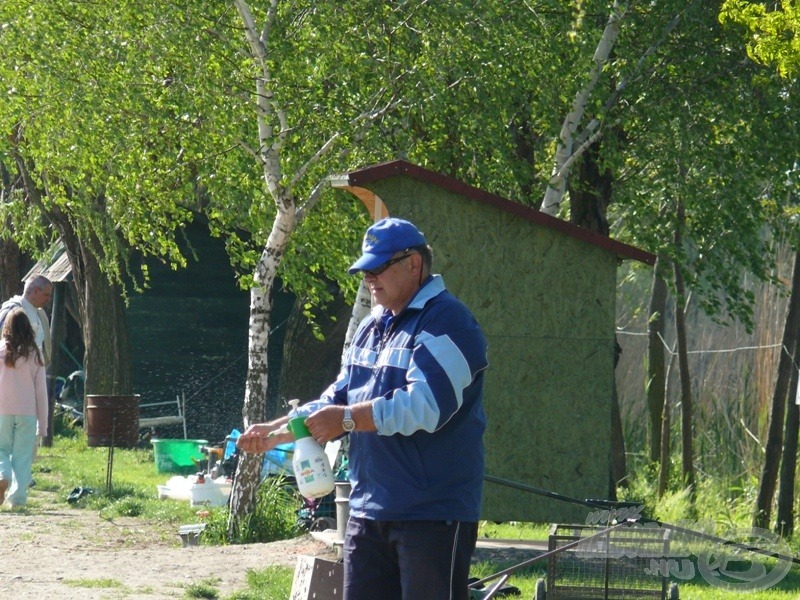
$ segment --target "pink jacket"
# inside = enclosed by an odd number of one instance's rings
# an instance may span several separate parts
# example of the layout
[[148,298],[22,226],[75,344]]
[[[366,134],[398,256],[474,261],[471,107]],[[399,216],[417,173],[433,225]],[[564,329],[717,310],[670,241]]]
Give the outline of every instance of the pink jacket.
[[5,415],[28,416],[36,416],[38,425],[38,435],[43,436],[47,435],[48,413],[48,398],[46,384],[45,367],[37,363],[33,353],[24,358],[19,358],[14,368],[7,367],[4,362],[5,356],[5,340],[1,340],[0,345],[0,414]]

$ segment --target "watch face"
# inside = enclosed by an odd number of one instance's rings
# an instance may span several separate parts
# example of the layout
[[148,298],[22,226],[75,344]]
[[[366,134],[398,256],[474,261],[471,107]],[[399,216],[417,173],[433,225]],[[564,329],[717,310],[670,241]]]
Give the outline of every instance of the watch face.
[[345,432],[352,432],[355,428],[355,423],[352,418],[350,410],[348,406],[345,411],[342,423],[342,427]]

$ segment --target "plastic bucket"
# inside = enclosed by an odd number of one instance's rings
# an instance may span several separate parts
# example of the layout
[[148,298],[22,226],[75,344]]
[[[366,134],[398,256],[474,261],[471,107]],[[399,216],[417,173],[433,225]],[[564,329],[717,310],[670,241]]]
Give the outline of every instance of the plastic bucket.
[[86,406],[86,423],[87,443],[88,447],[104,447],[133,448],[137,446],[139,439],[139,395],[87,395]]
[[158,473],[192,474],[198,470],[197,462],[205,460],[205,456],[201,451],[202,446],[208,444],[207,440],[187,439],[152,439],[156,469]]

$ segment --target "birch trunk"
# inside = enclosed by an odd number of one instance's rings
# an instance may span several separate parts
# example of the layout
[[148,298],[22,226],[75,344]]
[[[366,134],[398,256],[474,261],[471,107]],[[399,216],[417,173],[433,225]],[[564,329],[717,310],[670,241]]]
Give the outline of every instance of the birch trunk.
[[342,360],[350,346],[358,326],[361,322],[369,313],[371,309],[371,295],[366,285],[362,279],[353,307],[345,338],[342,354]]
[[578,91],[573,101],[572,106],[562,125],[553,168],[541,207],[542,212],[553,216],[557,214],[566,190],[567,176],[571,165],[588,145],[582,145],[579,153],[574,150],[574,142],[579,125],[584,116],[588,103],[619,34],[619,24],[627,9],[628,3],[615,0],[607,23],[594,54],[589,79],[585,86]]
[[[250,425],[265,420],[268,379],[268,356],[269,328],[272,306],[272,290],[279,265],[294,226],[294,202],[288,198],[281,201],[271,232],[256,269],[255,277],[256,285],[251,291],[248,343],[248,369],[243,410],[243,422],[245,429]],[[236,538],[242,525],[242,519],[253,511],[260,478],[263,455],[242,453],[238,465],[231,493],[228,535],[230,539]]]
[[[248,343],[248,370],[243,408],[243,422],[245,429],[251,424],[264,420],[268,379],[268,355],[269,327],[272,305],[272,290],[279,265],[295,224],[296,204],[293,197],[281,187],[280,151],[284,140],[285,126],[276,134],[270,120],[277,116],[281,125],[285,123],[284,115],[273,107],[266,47],[270,28],[274,20],[277,0],[271,1],[264,30],[260,35],[248,4],[241,0],[234,1],[242,20],[251,55],[259,66],[260,76],[256,78],[256,110],[260,151],[255,156],[261,164],[266,187],[276,206],[277,212],[267,241],[255,270],[255,284],[251,291]],[[263,455],[241,453],[231,493],[228,536],[231,540],[238,537],[244,522],[244,517],[252,512],[260,479]]]
[[[257,121],[259,143],[256,151],[243,142],[239,143],[261,166],[267,193],[276,206],[276,215],[268,238],[254,274],[255,284],[251,292],[248,346],[249,355],[248,370],[243,410],[244,428],[265,418],[268,366],[267,352],[272,304],[271,296],[277,272],[293,231],[319,199],[328,179],[318,181],[301,206],[297,201],[295,189],[314,165],[331,152],[340,136],[339,132],[333,133],[319,149],[290,176],[284,177],[281,166],[281,154],[291,130],[286,114],[275,98],[269,65],[268,45],[277,14],[277,0],[269,0],[264,26],[259,32],[247,0],[233,0],[242,22],[249,53],[258,70],[255,80],[255,113]],[[260,479],[262,456],[245,454],[240,458],[231,493],[230,514],[228,525],[228,538],[234,540],[245,523],[244,518],[252,512]],[[372,123],[398,104],[393,98],[379,109],[369,108],[348,123],[356,138]]]

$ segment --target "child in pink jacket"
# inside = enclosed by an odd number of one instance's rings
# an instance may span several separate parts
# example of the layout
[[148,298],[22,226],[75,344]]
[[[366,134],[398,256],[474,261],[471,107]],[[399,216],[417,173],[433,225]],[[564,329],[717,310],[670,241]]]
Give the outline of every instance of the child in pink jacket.
[[[14,309],[5,320],[0,341],[0,505],[7,499],[10,507],[25,505],[27,498],[28,490],[32,477],[31,469],[37,434],[43,436],[47,435],[48,413],[48,402],[44,364],[36,345],[33,329],[23,309]],[[8,499],[5,492],[10,491]]]

